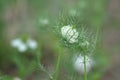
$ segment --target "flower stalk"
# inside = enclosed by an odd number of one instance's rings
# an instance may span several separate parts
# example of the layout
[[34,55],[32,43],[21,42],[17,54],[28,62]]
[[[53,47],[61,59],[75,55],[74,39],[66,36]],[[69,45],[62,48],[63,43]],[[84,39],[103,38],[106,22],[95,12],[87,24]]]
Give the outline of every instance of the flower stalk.
[[57,62],[56,67],[55,80],[58,80],[59,71],[61,58],[61,48],[59,51]]
[[87,80],[87,76],[86,67],[86,56],[84,54],[84,80]]
[[41,54],[42,54],[41,50],[42,44],[41,42],[41,45],[38,46],[40,47],[36,53],[38,53],[36,55],[38,68],[42,70],[49,78],[51,80],[53,80],[53,76],[50,74],[49,73],[41,63],[40,61],[42,56]]

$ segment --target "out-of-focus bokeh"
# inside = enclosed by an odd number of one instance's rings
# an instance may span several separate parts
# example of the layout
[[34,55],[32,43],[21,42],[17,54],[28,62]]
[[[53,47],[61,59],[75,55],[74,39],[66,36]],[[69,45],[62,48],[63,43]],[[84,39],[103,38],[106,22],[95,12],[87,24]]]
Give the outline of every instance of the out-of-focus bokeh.
[[[95,31],[99,29],[98,39],[98,43],[97,44],[96,49],[93,54],[94,65],[93,66],[91,70],[88,74],[88,80],[120,80],[120,39],[120,0],[0,0],[0,80],[49,80],[50,77],[55,75],[57,57],[59,53],[59,47],[57,46],[61,46],[59,43],[59,37],[58,39],[56,35],[59,33],[55,32],[55,25],[57,28],[57,22],[59,23],[59,17],[64,19],[63,22],[64,23],[60,22],[61,24],[65,24],[68,25],[68,23],[77,25],[78,26],[82,26],[87,25],[86,27],[91,31]],[[62,47],[62,52],[61,50],[62,55],[62,59],[60,64],[59,75],[58,73],[59,79],[60,80],[83,80],[83,75],[76,72],[72,70],[71,66],[72,64],[71,60],[70,60],[73,54],[69,48]],[[39,68],[39,62],[41,63]],[[71,76],[73,74],[74,78]],[[66,17],[69,16],[68,18]]]

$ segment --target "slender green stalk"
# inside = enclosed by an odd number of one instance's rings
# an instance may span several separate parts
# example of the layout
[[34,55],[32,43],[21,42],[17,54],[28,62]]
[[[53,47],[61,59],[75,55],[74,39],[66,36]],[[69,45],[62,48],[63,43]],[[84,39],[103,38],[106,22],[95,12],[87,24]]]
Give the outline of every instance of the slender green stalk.
[[50,79],[51,80],[53,80],[52,74],[51,76],[48,72],[40,62],[40,54],[38,52],[37,59],[37,63],[39,68],[46,74],[47,74]]
[[72,78],[69,80],[76,80],[77,77],[76,76],[74,72],[72,75]]
[[84,53],[84,80],[87,80],[87,76],[86,69],[86,57]]
[[[53,80],[52,74],[51,76],[49,73],[44,67],[41,63],[40,61],[42,56],[41,53],[42,55],[41,48],[42,45],[40,45],[38,51],[36,52],[37,64],[40,69],[46,74],[47,74],[47,76],[51,79],[49,80]],[[42,44],[42,43],[41,42],[41,44]]]
[[59,53],[56,66],[56,71],[55,76],[55,80],[58,80],[59,70],[61,58],[61,50],[60,48]]

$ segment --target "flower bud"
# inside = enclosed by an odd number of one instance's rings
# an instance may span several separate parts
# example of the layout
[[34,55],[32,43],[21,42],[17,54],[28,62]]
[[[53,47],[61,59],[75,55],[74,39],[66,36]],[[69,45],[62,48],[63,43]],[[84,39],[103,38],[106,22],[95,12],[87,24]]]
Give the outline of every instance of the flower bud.
[[70,42],[68,43],[73,43],[78,42],[78,31],[77,33],[76,29],[74,29],[69,25],[67,26],[63,26],[61,29],[62,36]]

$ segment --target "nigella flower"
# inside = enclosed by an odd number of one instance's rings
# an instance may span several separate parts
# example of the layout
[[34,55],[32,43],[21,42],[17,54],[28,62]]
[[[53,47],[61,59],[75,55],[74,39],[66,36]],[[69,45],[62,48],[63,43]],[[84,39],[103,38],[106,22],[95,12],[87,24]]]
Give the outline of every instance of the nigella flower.
[[49,20],[45,18],[46,19],[41,19],[43,18],[39,19],[40,24],[45,25],[49,24]]
[[22,80],[18,77],[14,77],[13,80]]
[[69,14],[72,16],[76,16],[77,14],[76,10],[72,9],[69,11]]
[[18,49],[19,52],[25,52],[27,49],[27,47],[25,43],[19,38],[15,39],[11,41],[11,46]]
[[[79,73],[84,74],[84,56],[80,55],[78,56],[76,56],[73,63],[75,70]],[[86,56],[85,55],[86,59],[86,72],[88,73],[91,69],[93,65],[93,61],[90,57]]]
[[83,9],[87,7],[87,1],[81,0],[80,0],[79,5],[80,8]]
[[23,41],[19,38],[15,39],[11,41],[11,46],[14,47],[18,47],[22,42]]
[[27,51],[27,47],[25,43],[22,43],[17,47],[19,52],[23,52]]
[[31,39],[29,39],[25,42],[22,41],[22,39],[18,38],[16,39],[15,39],[11,41],[11,46],[17,49],[19,52],[23,52],[27,51],[28,47],[29,48],[33,50],[35,50],[36,49],[38,44],[37,43],[35,40]]
[[30,49],[34,49],[33,50],[37,48],[37,42],[36,41],[32,39],[28,39],[27,41],[27,45]]
[[67,26],[63,26],[61,29],[62,36],[67,40],[70,42],[68,43],[73,43],[78,42],[78,34],[77,30],[72,27],[73,26],[68,25]]

